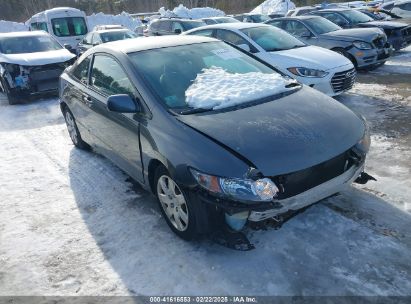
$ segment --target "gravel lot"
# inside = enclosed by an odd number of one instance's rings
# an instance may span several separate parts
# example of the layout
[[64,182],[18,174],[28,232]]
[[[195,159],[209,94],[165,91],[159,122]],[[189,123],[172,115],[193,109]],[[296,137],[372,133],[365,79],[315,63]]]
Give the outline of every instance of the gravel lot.
[[363,186],[355,186],[338,196],[322,201],[290,220],[280,230],[252,231],[246,233],[257,248],[249,252],[238,252],[217,245],[208,240],[190,243],[184,242],[173,235],[162,218],[154,197],[129,182],[127,176],[105,159],[97,155],[75,149],[70,141],[56,99],[46,99],[10,107],[0,94],[0,295],[206,295],[229,294],[270,295],[411,295],[411,47],[399,53],[383,67],[369,73],[361,73],[357,84],[352,91],[337,98],[343,103],[364,115],[370,123],[373,141],[367,164],[367,171],[379,180]]

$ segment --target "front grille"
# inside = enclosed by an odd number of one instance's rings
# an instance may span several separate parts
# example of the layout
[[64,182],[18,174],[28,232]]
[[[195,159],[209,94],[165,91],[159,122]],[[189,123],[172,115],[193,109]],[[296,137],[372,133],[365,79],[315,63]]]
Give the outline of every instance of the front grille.
[[278,194],[278,199],[285,199],[297,195],[326,182],[342,174],[350,168],[355,163],[350,156],[353,151],[349,150],[331,159],[319,164],[306,169],[283,175],[272,177],[270,179],[284,190]]
[[337,93],[345,91],[351,89],[355,82],[356,78],[356,72],[354,68],[346,71],[340,72],[339,72],[334,75],[331,80],[331,84],[335,93]]
[[379,37],[377,38],[372,41],[375,47],[379,49],[385,48],[384,47],[386,42],[384,38],[383,37]]

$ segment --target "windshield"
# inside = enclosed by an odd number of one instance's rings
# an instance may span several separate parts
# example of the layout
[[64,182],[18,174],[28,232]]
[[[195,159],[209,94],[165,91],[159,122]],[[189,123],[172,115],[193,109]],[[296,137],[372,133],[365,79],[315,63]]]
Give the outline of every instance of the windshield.
[[[186,100],[186,92],[200,74],[215,70],[221,71],[235,75],[242,75],[248,73],[255,73],[272,75],[288,81],[275,71],[267,66],[238,50],[222,42],[208,42],[194,45],[187,45],[157,49],[138,52],[129,54],[138,71],[160,99],[164,105],[180,113],[188,109],[192,108]],[[228,91],[229,84],[224,89]]]
[[336,31],[342,29],[341,27],[326,19],[321,17],[317,17],[319,18],[314,18],[306,19],[305,22],[316,34],[322,34],[331,32]]
[[121,31],[115,31],[105,32],[100,34],[101,38],[104,43],[113,41],[129,39],[138,37],[134,32],[127,30],[123,30]]
[[191,30],[191,29],[202,26],[206,26],[207,24],[205,22],[201,21],[188,21],[186,22],[182,22],[182,25],[185,31]]
[[65,17],[63,18],[56,18],[51,20],[52,25],[53,29],[53,33],[58,37],[81,36],[86,34],[87,32],[87,27],[85,21],[83,17]]
[[355,24],[368,22],[373,21],[373,19],[365,14],[358,11],[350,10],[346,10],[348,11],[341,11],[341,14],[345,17],[350,20],[351,23]]
[[43,35],[39,36],[15,37],[6,37],[0,38],[0,53],[7,54],[14,54],[31,53],[58,50],[62,49],[61,45],[51,37]]
[[242,29],[241,31],[249,37],[265,50],[269,52],[274,51],[279,51],[291,49],[305,46],[305,44],[293,36],[284,31],[273,26],[266,26],[264,27],[257,27]]

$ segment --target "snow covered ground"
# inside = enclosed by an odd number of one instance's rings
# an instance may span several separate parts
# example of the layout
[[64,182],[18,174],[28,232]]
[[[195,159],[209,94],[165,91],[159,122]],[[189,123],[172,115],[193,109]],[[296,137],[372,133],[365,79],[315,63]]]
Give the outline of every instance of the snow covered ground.
[[0,295],[196,295],[237,294],[260,295],[411,295],[411,86],[411,74],[395,68],[388,77],[386,68],[404,63],[400,57],[409,58],[411,47],[389,62],[387,66],[367,74],[360,74],[359,82],[351,92],[338,98],[341,102],[366,116],[370,123],[373,141],[367,164],[367,171],[379,180],[363,186],[355,186],[340,195],[321,202],[290,220],[280,230],[252,231],[246,232],[257,249],[247,252],[232,251],[206,240],[190,243],[185,242],[173,235],[162,218],[154,197],[128,181],[127,176],[105,159],[97,155],[75,149],[69,139],[56,99],[46,99],[10,107],[0,94]]

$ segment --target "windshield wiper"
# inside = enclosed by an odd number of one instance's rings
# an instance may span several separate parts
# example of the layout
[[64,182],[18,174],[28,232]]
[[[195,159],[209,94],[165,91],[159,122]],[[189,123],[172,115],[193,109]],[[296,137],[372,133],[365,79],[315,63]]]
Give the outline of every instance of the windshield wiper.
[[213,110],[212,109],[198,108],[190,108],[192,109],[188,109],[180,112],[179,114],[184,115],[194,114],[201,113]]

